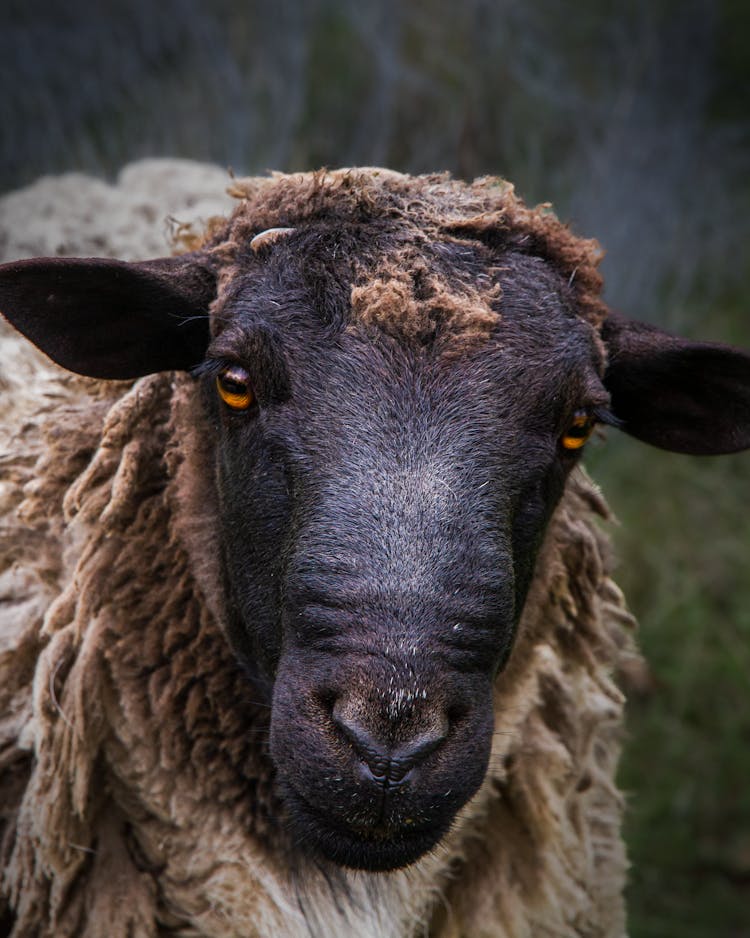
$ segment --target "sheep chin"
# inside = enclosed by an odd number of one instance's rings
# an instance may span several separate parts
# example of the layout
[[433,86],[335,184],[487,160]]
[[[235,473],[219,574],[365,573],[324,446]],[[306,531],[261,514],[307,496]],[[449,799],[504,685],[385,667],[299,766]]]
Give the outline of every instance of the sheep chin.
[[453,817],[414,829],[404,825],[397,829],[362,829],[358,831],[335,820],[330,812],[326,813],[317,808],[289,786],[285,786],[285,800],[296,845],[315,860],[323,859],[341,867],[370,872],[388,872],[410,866],[419,860],[439,843],[450,827]]

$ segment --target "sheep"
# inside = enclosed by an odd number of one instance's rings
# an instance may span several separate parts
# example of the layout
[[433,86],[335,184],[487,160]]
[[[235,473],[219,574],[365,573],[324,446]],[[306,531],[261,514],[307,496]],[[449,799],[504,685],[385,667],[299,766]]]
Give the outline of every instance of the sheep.
[[0,266],[0,311],[74,378],[24,351],[6,375],[4,467],[0,681],[0,831],[3,866],[1,920],[13,936],[349,936],[460,938],[625,935],[622,799],[614,781],[625,703],[612,675],[636,655],[631,617],[611,576],[606,504],[579,464],[588,436],[602,423],[677,452],[721,453],[750,448],[750,355],[727,347],[687,342],[609,312],[602,300],[596,243],[577,238],[546,209],[527,209],[507,183],[362,169],[234,180],[232,216],[210,221],[203,239],[182,232],[186,253],[145,262],[54,257]]

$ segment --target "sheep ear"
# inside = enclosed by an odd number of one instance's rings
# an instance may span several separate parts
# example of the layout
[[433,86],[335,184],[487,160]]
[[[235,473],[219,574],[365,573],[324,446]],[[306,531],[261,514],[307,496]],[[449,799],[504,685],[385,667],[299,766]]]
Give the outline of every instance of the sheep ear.
[[189,369],[202,362],[209,337],[208,308],[216,292],[215,276],[200,252],[138,263],[99,258],[41,258],[0,265],[0,311],[12,324],[60,366],[82,375],[99,378],[126,379],[164,370]]
[[672,336],[650,325],[611,315],[603,325],[602,336],[608,350],[608,366],[604,380],[612,399],[611,411],[623,422],[622,428],[632,436],[664,449],[687,454],[718,455],[750,448],[750,354],[725,345],[692,342]]

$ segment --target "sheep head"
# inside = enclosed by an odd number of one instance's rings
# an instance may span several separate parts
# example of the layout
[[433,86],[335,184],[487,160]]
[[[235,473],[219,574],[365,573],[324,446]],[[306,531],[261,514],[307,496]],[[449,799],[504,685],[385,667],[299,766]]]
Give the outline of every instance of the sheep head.
[[728,347],[691,343],[607,313],[598,300],[593,251],[556,222],[525,210],[507,190],[478,194],[459,184],[363,174],[356,196],[333,173],[327,194],[320,176],[274,180],[246,198],[231,221],[193,254],[136,264],[100,259],[39,259],[0,267],[0,309],[15,326],[62,366],[98,378],[124,378],[170,369],[193,370],[211,426],[222,543],[205,547],[222,555],[226,584],[226,634],[239,661],[271,705],[271,756],[298,840],[336,863],[378,871],[410,864],[436,844],[483,780],[492,743],[492,684],[508,660],[548,520],[594,426],[609,422],[650,443],[680,452],[721,453],[750,447],[750,356]]

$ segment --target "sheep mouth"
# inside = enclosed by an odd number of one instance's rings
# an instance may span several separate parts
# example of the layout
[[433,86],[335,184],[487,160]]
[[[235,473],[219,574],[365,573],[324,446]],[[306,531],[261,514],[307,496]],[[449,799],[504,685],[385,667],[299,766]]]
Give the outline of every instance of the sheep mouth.
[[434,847],[446,832],[452,819],[417,825],[406,822],[397,825],[348,823],[324,811],[292,788],[288,788],[286,798],[290,821],[300,843],[313,854],[344,867],[375,872],[391,871],[413,864]]

